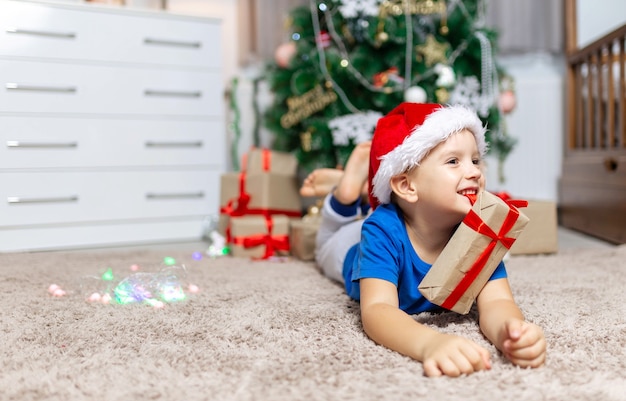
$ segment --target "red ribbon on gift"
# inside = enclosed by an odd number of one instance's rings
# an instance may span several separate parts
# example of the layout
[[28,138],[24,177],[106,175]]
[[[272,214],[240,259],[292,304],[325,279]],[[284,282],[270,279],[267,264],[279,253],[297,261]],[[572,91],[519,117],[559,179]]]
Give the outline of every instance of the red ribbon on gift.
[[519,212],[516,207],[523,207],[527,206],[528,201],[516,200],[504,201],[509,205],[510,209],[497,235],[472,209],[464,219],[462,223],[466,225],[475,231],[490,238],[490,242],[451,293],[444,301],[441,305],[443,308],[450,309],[458,302],[461,297],[468,289],[478,276],[486,264],[494,249],[498,242],[502,243],[509,250],[515,241],[515,238],[505,236],[513,227],[519,216]]
[[289,251],[290,247],[288,235],[278,235],[272,236],[273,222],[271,216],[265,216],[265,220],[267,229],[267,233],[241,237],[235,237],[233,240],[233,244],[243,246],[244,248],[248,248],[260,246],[265,246],[265,250],[264,254],[260,259],[267,259],[273,256],[276,251]]
[[262,169],[267,172],[271,171],[270,170],[271,164],[271,152],[267,149],[263,148],[265,149],[262,149]]

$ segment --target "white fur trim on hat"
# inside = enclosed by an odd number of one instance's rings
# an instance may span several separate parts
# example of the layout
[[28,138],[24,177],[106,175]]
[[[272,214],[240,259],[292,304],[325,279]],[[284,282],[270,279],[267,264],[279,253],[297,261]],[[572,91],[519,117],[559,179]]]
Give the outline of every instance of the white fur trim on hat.
[[485,129],[475,112],[463,106],[448,106],[437,110],[428,115],[423,124],[412,129],[411,133],[403,142],[388,153],[380,158],[381,163],[372,181],[372,193],[382,205],[390,202],[391,190],[390,181],[393,176],[400,174],[419,164],[429,151],[452,135],[464,129],[471,131],[475,138],[481,157],[487,150],[487,145],[485,139]]

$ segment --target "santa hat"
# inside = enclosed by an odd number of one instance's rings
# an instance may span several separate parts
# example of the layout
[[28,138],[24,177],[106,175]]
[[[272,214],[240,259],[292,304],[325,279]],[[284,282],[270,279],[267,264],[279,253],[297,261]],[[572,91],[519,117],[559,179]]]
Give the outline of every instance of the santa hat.
[[476,113],[463,106],[445,106],[438,104],[416,103],[402,103],[378,121],[372,141],[371,147],[369,173],[369,198],[372,209],[381,204],[390,203],[391,191],[390,180],[394,176],[405,172],[412,167],[418,165],[428,152],[451,135],[467,128],[474,136],[481,156],[486,152],[485,129]]

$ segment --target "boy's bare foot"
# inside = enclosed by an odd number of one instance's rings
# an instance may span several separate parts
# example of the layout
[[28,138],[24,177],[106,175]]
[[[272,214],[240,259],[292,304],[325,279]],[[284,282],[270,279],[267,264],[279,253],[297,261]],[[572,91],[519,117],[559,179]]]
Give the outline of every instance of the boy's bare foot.
[[335,187],[339,184],[341,178],[344,173],[342,170],[330,168],[318,168],[311,172],[305,179],[300,189],[300,195],[304,197],[316,197],[326,196]]
[[367,183],[369,168],[369,160],[371,145],[371,141],[367,141],[356,145],[351,154],[341,175],[340,180],[334,191],[334,196],[340,203],[348,205],[358,200],[360,196],[367,196],[368,190]]

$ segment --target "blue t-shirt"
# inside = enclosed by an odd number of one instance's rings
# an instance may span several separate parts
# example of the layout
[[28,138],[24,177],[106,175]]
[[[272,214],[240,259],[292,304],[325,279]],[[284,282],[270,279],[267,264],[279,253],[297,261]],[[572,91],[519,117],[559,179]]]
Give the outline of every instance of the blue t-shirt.
[[[356,300],[360,300],[360,293],[359,280],[363,278],[374,278],[381,279],[391,282],[398,288],[399,308],[409,314],[417,314],[422,312],[442,310],[439,306],[432,304],[418,291],[418,286],[432,265],[421,260],[415,251],[408,236],[401,210],[393,204],[386,204],[377,207],[375,211],[364,221],[361,233],[361,241],[349,250],[344,262],[343,273],[345,288],[349,296]],[[490,280],[508,277],[502,261],[491,276]]]

